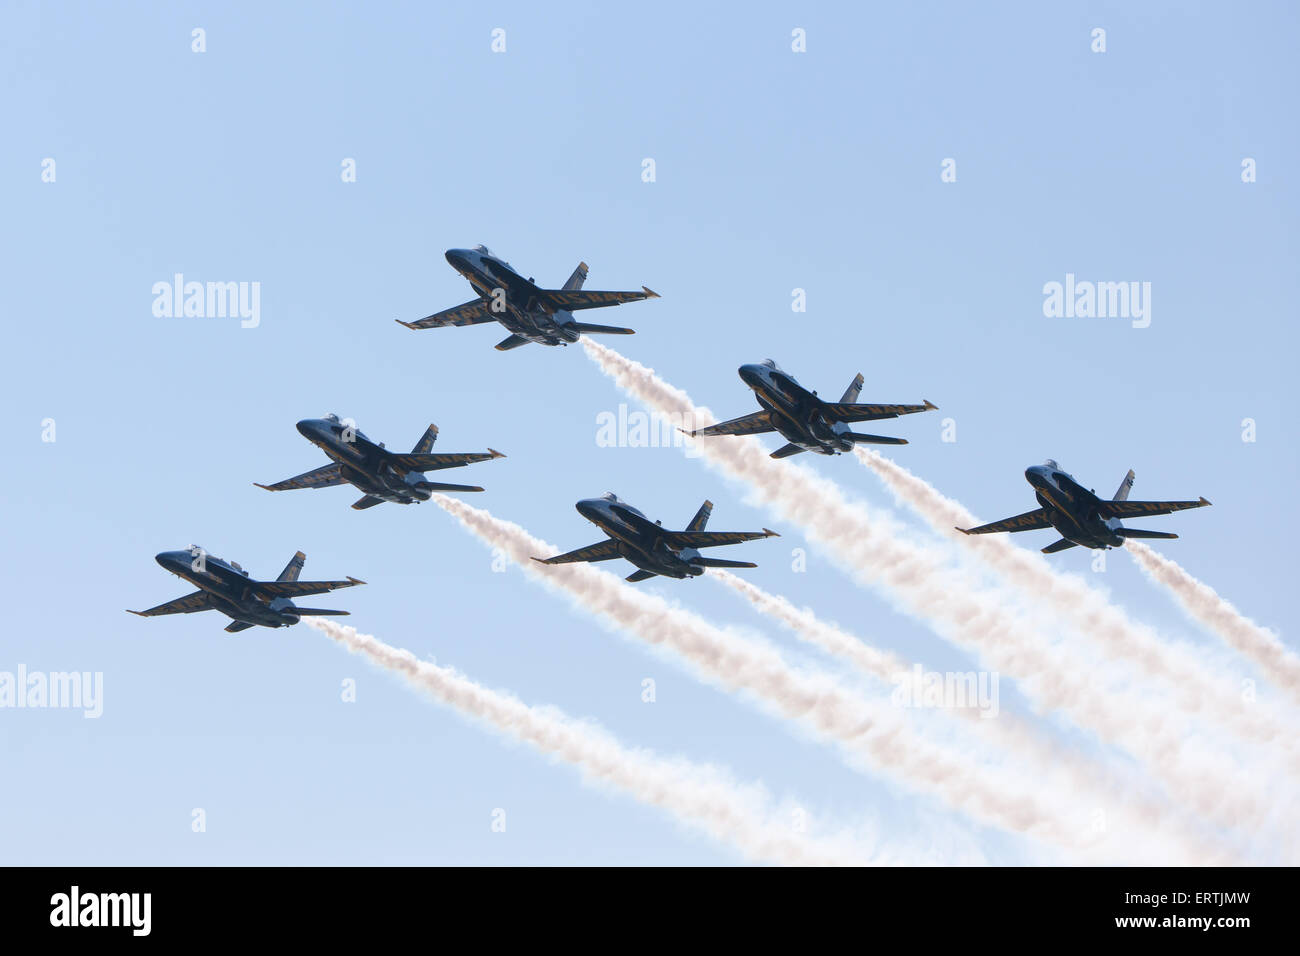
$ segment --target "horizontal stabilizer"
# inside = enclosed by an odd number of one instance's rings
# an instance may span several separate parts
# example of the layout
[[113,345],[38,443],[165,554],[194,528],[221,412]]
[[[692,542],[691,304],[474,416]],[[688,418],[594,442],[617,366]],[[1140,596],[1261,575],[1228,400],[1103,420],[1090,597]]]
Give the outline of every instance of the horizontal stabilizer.
[[850,432],[845,434],[849,438],[856,444],[879,444],[902,445],[909,444],[906,439]]
[[758,566],[751,562],[747,562],[725,559],[706,557],[701,557],[694,559],[693,563],[704,567],[725,568],[755,568]]
[[375,506],[383,502],[383,499],[374,496],[366,495],[354,502],[351,507],[356,510],[364,510]]
[[1076,546],[1076,543],[1064,538],[1063,538],[1041,549],[1042,553],[1054,553],[1068,549]]
[[302,616],[349,616],[350,612],[341,610],[337,610],[297,607],[294,612]]
[[1175,533],[1152,531],[1138,529],[1124,528],[1117,528],[1114,532],[1121,537],[1138,539],[1142,538],[1149,539],[1177,539],[1179,536]]
[[625,578],[626,581],[634,583],[646,580],[655,576],[655,572],[643,570],[638,570]]
[[236,633],[245,630],[254,626],[253,624],[241,621],[234,621],[223,629],[230,633]]
[[423,490],[444,492],[448,491],[471,492],[483,492],[484,487],[459,484],[421,481],[415,486]]
[[806,450],[797,444],[789,443],[769,455],[774,459],[783,459],[803,452]]
[[588,334],[607,334],[626,335],[635,334],[635,330],[627,328],[617,327],[586,323],[573,323],[570,327],[580,332]]
[[495,347],[496,350],[505,351],[514,349],[524,345],[529,344],[529,340],[520,336],[512,334],[498,343]]

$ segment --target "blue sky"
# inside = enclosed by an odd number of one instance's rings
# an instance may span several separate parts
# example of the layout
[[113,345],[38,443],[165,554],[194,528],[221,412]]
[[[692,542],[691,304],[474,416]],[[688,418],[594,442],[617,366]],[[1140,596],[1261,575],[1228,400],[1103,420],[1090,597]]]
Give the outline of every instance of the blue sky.
[[[0,158],[7,369],[3,377],[6,622],[0,669],[103,671],[104,714],[0,710],[7,783],[0,794],[0,861],[11,863],[735,863],[735,853],[427,702],[305,627],[227,636],[216,614],[142,620],[123,614],[185,593],[152,556],[193,542],[269,578],[300,548],[309,578],[355,575],[371,583],[331,597],[357,627],[518,695],[597,720],[626,742],[721,764],[832,820],[866,820],[933,837],[940,857],[970,838],[997,860],[1027,859],[1025,845],[959,820],[888,782],[846,769],[834,751],[582,615],[512,570],[493,572],[490,553],[432,505],[351,512],[352,488],[270,495],[254,487],[324,463],[292,425],[334,410],[391,446],[409,447],[435,421],[441,450],[502,449],[509,457],[463,472],[489,491],[469,499],[567,549],[597,540],[572,502],[611,489],[671,527],[711,497],[716,528],[776,527],[785,536],[745,547],[753,580],[931,667],[972,667],[970,660],[812,551],[804,574],[790,568],[802,534],[746,503],[744,490],[673,449],[597,447],[597,416],[629,401],[575,348],[495,352],[496,327],[410,332],[397,325],[472,297],[441,253],[483,241],[540,282],[557,286],[585,259],[591,288],[655,288],[662,296],[596,318],[637,328],[637,336],[607,341],[729,418],[755,408],[735,368],[771,355],[809,386],[835,396],[862,370],[865,401],[934,401],[942,410],[889,426],[912,443],[889,453],[988,520],[1031,508],[1022,469],[1049,456],[1105,494],[1133,467],[1136,498],[1208,496],[1214,508],[1159,520],[1184,536],[1163,549],[1257,619],[1293,639],[1292,566],[1297,244],[1295,10],[1284,3],[972,5],[751,4],[733,13],[674,3],[614,10],[598,4],[378,5],[142,4],[113,8],[13,2],[0,14],[5,142]],[[1043,285],[1066,277],[1152,283],[1152,323],[1043,317]],[[180,271],[189,279],[261,283],[261,322],[153,316],[151,287]],[[1210,644],[1120,552],[1097,581],[1144,622]],[[644,584],[717,621],[749,628],[816,660],[713,582]],[[885,506],[889,495],[851,456],[808,463],[858,496]],[[1074,550],[1054,560],[1089,575],[1089,555]],[[339,701],[343,679],[358,680],[357,703]],[[793,28],[807,30],[807,53],[790,51]],[[1090,52],[1093,28],[1107,30],[1107,52]],[[492,809],[508,811],[506,833],[490,831]],[[657,680],[657,703],[640,701],[645,677]],[[791,312],[792,289],[806,289],[807,312]],[[1245,157],[1257,161],[1258,182],[1240,181]],[[207,832],[190,831],[194,807],[207,811]],[[343,159],[356,159],[357,182],[340,181]],[[957,442],[940,441],[942,419],[956,421]],[[957,182],[940,182],[944,159],[956,159]],[[206,30],[206,53],[191,52],[193,28]]]

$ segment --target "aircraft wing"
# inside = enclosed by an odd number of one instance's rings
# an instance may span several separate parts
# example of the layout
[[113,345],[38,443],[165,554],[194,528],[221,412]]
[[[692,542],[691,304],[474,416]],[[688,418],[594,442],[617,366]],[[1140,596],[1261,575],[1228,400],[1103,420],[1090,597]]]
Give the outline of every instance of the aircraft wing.
[[618,544],[612,538],[604,541],[546,559],[533,558],[540,563],[547,564],[557,564],[581,562],[595,562],[608,560],[619,557]]
[[1101,501],[1098,508],[1104,516],[1119,518],[1169,514],[1177,511],[1209,506],[1211,503],[1203,497],[1196,501]]
[[1051,527],[1046,509],[1040,508],[1033,511],[987,524],[971,529],[957,529],[968,535],[1002,532],[1015,532],[1040,529]]
[[570,289],[554,290],[546,290],[543,294],[547,300],[554,308],[572,312],[581,310],[611,306],[658,297],[656,293],[642,286],[641,291],[603,291]]
[[270,485],[254,484],[269,491],[279,491],[297,489],[327,487],[347,483],[341,475],[341,468],[336,462]]
[[505,456],[500,453],[490,449],[484,453],[395,453],[390,456],[390,461],[404,469],[422,472],[457,467]]
[[328,581],[314,582],[292,581],[258,582],[254,586],[259,593],[280,597],[292,598],[319,594],[366,583],[358,579],[350,577],[343,581]]
[[665,540],[674,547],[684,547],[703,548],[734,544],[767,537],[778,536],[776,532],[766,529],[760,532],[683,531],[664,533]]
[[759,434],[774,431],[768,410],[755,413],[686,433],[692,437],[704,437],[720,435],[748,435]]
[[207,610],[211,608],[208,596],[206,592],[199,590],[185,596],[143,611],[131,611],[129,612],[144,617],[194,612]]
[[418,330],[431,328],[479,324],[496,320],[496,316],[490,310],[491,304],[489,300],[479,298],[418,320],[414,322],[396,321],[408,328]]
[[927,411],[938,407],[927,401],[921,405],[889,404],[824,403],[824,410],[828,416],[847,423],[895,418],[904,415]]

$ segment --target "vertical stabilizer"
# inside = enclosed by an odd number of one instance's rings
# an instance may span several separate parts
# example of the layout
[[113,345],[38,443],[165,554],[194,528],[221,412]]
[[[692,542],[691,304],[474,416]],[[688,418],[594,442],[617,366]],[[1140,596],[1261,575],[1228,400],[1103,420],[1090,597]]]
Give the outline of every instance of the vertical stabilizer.
[[588,265],[584,262],[580,262],[569,278],[562,287],[563,290],[568,291],[580,290],[582,287],[588,274]]
[[691,531],[700,531],[705,530],[712,511],[713,506],[711,501],[706,500],[700,508],[688,526],[686,530]]
[[430,452],[438,436],[438,429],[436,425],[430,424],[428,428],[421,438],[416,444],[412,450],[412,454],[426,454]]
[[1131,468],[1115,493],[1112,500],[1117,501],[1123,501],[1127,500],[1135,479],[1135,473]]
[[841,403],[857,403],[864,381],[863,375],[858,373],[848,387],[840,400]]
[[305,562],[305,554],[299,550],[291,559],[282,571],[276,580],[282,582],[290,582],[297,581]]

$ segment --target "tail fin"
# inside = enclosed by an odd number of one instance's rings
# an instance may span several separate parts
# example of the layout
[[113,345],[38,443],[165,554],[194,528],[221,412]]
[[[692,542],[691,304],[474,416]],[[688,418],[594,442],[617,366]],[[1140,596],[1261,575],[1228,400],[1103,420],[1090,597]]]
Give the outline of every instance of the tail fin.
[[430,424],[422,437],[416,444],[412,450],[412,454],[426,454],[430,452],[438,436],[439,431],[436,425]]
[[857,403],[864,381],[863,375],[858,373],[848,387],[841,398],[839,403]]
[[1131,468],[1115,493],[1112,500],[1117,501],[1123,501],[1127,500],[1135,479],[1135,473]]
[[712,511],[713,506],[711,501],[706,500],[703,504],[687,527],[687,531],[700,531],[705,530]]
[[580,262],[569,278],[562,287],[563,290],[569,291],[580,290],[582,287],[588,274],[588,265],[584,262]]
[[305,562],[305,554],[299,550],[291,559],[276,579],[279,582],[290,582],[297,581]]
[[1114,532],[1121,537],[1126,538],[1169,539],[1176,539],[1180,536],[1174,533],[1140,530],[1142,529],[1118,528]]

